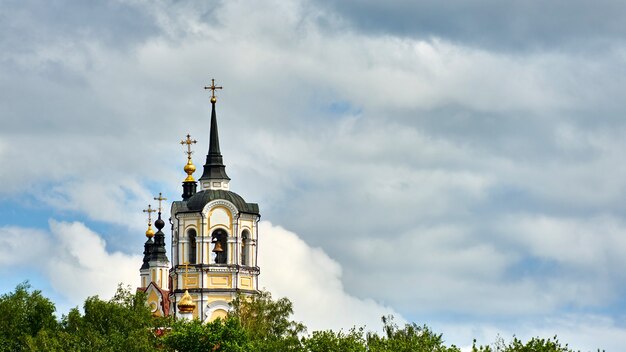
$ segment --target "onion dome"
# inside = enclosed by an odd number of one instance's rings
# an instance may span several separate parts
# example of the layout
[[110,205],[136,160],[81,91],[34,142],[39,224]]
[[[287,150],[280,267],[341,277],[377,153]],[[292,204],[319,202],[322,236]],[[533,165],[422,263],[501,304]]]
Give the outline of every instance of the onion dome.
[[155,225],[158,231],[160,231],[164,228],[165,224],[161,217],[161,212],[158,213],[158,218],[155,222]]
[[152,224],[150,223],[148,224],[148,228],[145,233],[145,234],[147,238],[152,238],[155,234],[154,230],[152,228]]
[[196,305],[193,301],[191,296],[189,294],[188,290],[185,290],[185,292],[181,299],[178,303],[177,306],[178,308],[181,313],[191,313],[195,309]]
[[195,180],[192,175],[196,170],[196,168],[194,164],[192,162],[191,157],[188,157],[188,161],[184,168],[185,173],[187,173],[187,177],[185,178],[184,182],[194,182]]
[[188,161],[184,168],[184,170],[187,175],[186,179],[182,182],[196,182],[192,175],[196,170],[196,168],[192,161],[191,156],[193,152],[191,149],[192,144],[196,144],[197,141],[191,139],[190,134],[187,134],[185,139],[180,142],[181,145],[186,146],[187,150],[186,152]]

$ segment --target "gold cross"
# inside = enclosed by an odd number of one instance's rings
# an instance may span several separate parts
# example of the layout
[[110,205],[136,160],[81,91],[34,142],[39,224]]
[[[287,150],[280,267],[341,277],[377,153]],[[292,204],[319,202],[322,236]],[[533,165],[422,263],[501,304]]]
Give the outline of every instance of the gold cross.
[[150,204],[149,204],[147,209],[144,209],[143,212],[148,213],[148,216],[149,224],[151,224],[151,213],[156,212],[156,210],[152,209]]
[[160,192],[158,197],[154,197],[154,200],[158,200],[159,204],[158,208],[158,212],[161,213],[162,208],[161,206],[161,202],[165,200],[167,200],[167,198],[162,197],[162,193]]
[[194,144],[198,143],[197,142],[196,140],[191,140],[190,136],[188,133],[186,136],[186,140],[183,140],[179,143],[182,145],[187,145],[187,149],[188,159],[191,159],[191,154],[193,153],[191,149],[191,145]]
[[211,86],[207,87],[204,87],[204,89],[211,89],[212,93],[211,100],[211,102],[215,102],[216,101],[215,90],[218,89],[223,89],[223,87],[219,86],[215,86],[214,79],[212,79],[212,83]]
[[185,273],[183,277],[183,284],[184,288],[187,288],[188,284],[187,285],[188,275],[188,266],[189,262],[184,262],[183,265],[185,268]]

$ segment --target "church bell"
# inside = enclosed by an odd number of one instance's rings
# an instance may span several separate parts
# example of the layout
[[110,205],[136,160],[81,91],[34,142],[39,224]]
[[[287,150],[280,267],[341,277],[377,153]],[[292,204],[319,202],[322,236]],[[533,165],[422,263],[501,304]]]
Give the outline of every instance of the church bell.
[[215,242],[215,245],[213,251],[215,253],[219,253],[223,252],[223,249],[220,241],[219,240]]

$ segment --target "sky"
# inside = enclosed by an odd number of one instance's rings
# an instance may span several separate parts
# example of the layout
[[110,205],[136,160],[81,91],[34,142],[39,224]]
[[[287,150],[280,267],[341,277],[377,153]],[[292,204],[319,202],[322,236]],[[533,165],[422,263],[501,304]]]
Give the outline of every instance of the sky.
[[475,337],[483,345],[502,338],[557,335],[575,349],[618,351],[626,344],[626,112],[622,98],[626,83],[626,8],[621,1],[392,1],[354,0],[232,1],[116,0],[95,2],[0,0],[0,292],[8,292],[25,279],[56,303],[59,314],[81,304],[87,296],[110,297],[120,282],[137,287],[146,225],[143,210],[160,191],[170,201],[180,199],[186,157],[179,143],[188,132],[197,140],[193,161],[200,167],[207,152],[210,112],[209,93],[203,89],[213,77],[220,86],[217,108],[221,148],[234,191],[260,206],[260,284],[278,297],[286,296],[294,302],[295,316],[312,330],[366,325],[367,329],[380,329],[380,316],[393,313],[397,321],[429,325],[450,344],[467,347]]

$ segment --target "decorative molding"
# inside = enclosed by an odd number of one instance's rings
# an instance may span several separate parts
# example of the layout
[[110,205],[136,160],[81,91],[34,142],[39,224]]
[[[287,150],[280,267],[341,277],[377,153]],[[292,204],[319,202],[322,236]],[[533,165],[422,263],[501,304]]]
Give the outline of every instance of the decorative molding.
[[221,309],[227,312],[230,312],[232,308],[230,307],[229,303],[223,300],[216,300],[206,305],[205,313],[203,318],[203,322],[207,322],[215,311]]
[[217,199],[208,203],[203,207],[202,212],[203,213],[208,215],[210,209],[217,206],[222,206],[226,208],[230,211],[232,216],[239,214],[239,211],[234,204],[226,200],[221,199]]

